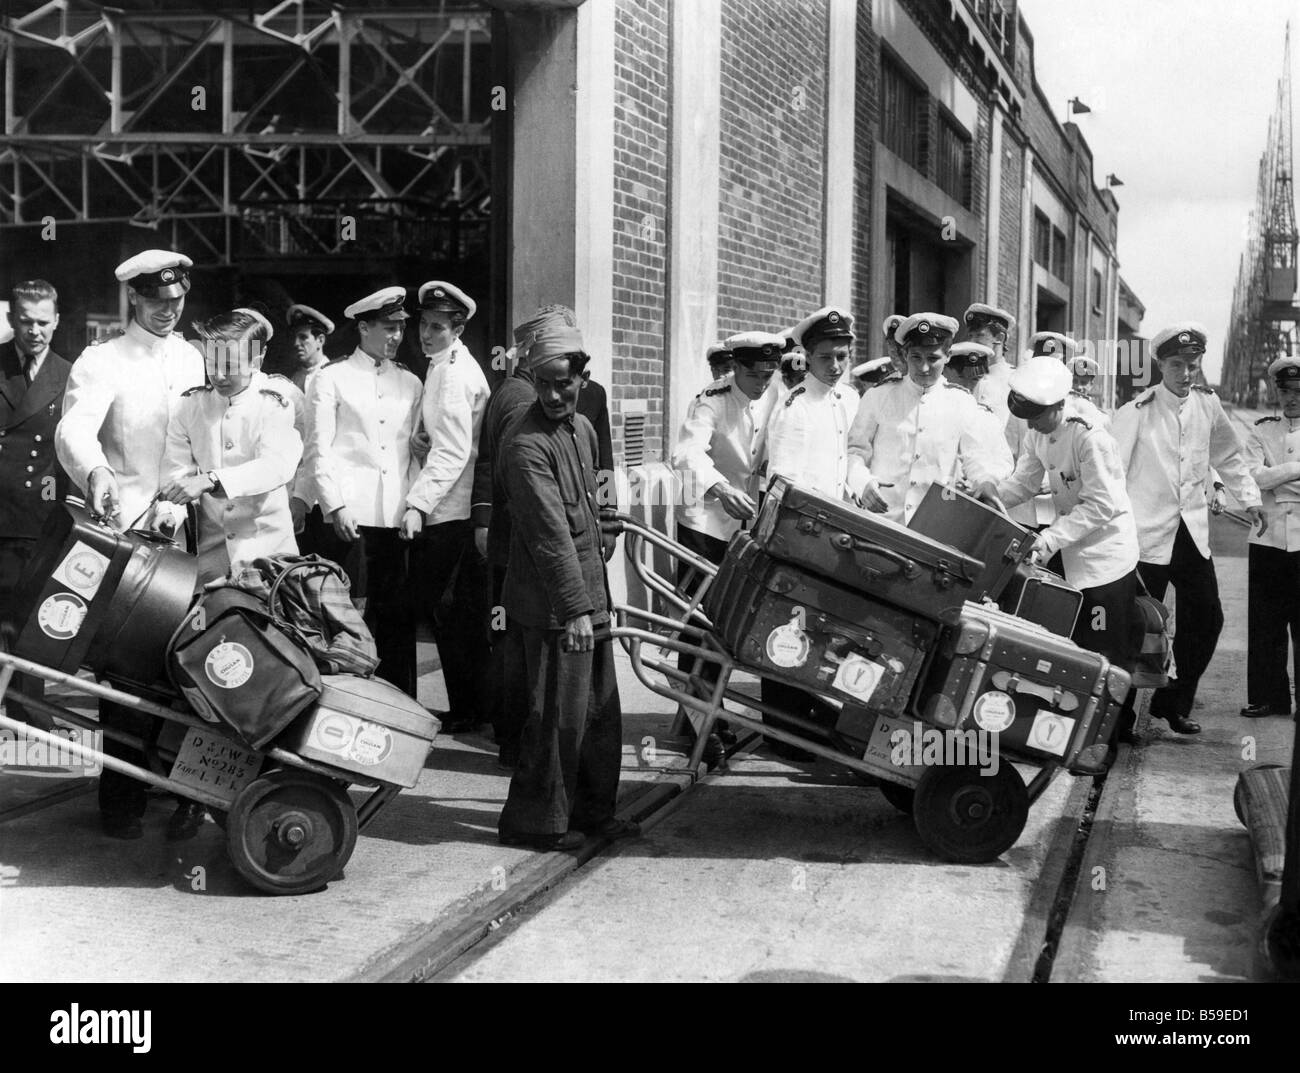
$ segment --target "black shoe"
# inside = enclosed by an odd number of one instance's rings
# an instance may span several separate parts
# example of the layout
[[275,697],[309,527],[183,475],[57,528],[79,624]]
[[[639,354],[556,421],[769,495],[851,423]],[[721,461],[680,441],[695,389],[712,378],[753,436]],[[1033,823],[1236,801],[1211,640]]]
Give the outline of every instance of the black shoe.
[[575,849],[581,846],[585,840],[583,833],[574,829],[560,834],[532,834],[499,832],[498,837],[500,844],[508,846],[521,846],[544,852],[563,851]]
[[1255,704],[1244,707],[1240,710],[1240,715],[1249,718],[1254,718],[1278,715],[1279,716],[1289,716],[1291,712],[1289,707],[1272,704]]
[[722,765],[726,759],[725,747],[722,738],[716,733],[711,733],[706,741],[702,756],[703,763],[710,768],[716,768]]
[[143,834],[142,824],[139,817],[112,813],[101,813],[100,819],[102,832],[105,836],[116,839],[129,840],[140,839]]
[[204,805],[194,802],[180,802],[168,822],[165,837],[168,842],[184,841],[193,838],[204,824],[206,817],[206,809]]
[[1168,719],[1169,726],[1175,733],[1190,735],[1201,733],[1201,726],[1186,716],[1173,716]]

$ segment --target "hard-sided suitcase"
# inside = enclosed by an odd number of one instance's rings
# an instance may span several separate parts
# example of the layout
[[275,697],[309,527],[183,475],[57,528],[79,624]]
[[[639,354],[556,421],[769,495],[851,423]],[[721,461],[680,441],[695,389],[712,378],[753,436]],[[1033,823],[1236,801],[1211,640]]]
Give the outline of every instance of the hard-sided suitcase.
[[1016,566],[1029,557],[1033,544],[1031,534],[1000,511],[950,486],[933,484],[927,491],[906,527],[916,533],[946,542],[982,564],[980,571],[969,586],[971,601],[986,597],[997,600],[1012,579]]
[[306,757],[377,780],[410,788],[416,784],[441,724],[437,718],[395,686],[383,680],[346,675],[322,675],[323,692],[317,705],[303,714],[283,732],[275,744]]
[[71,674],[83,665],[118,682],[149,686],[166,680],[166,643],[191,606],[197,574],[197,560],[164,539],[136,531],[120,532],[94,520],[82,506],[64,502],[51,512],[9,608],[14,654]]
[[890,606],[773,557],[741,533],[731,542],[722,570],[706,595],[705,609],[722,641],[740,662],[771,678],[875,710],[901,711],[906,705],[939,629],[936,622]]
[[1069,637],[1073,634],[1083,602],[1082,593],[1052,571],[1034,563],[1021,563],[1015,569],[1010,582],[998,600],[1001,609],[1018,617],[1042,626],[1061,636]]
[[1106,735],[1130,686],[1129,673],[1111,665],[1104,656],[1086,650],[1044,628],[984,605],[970,604],[945,616],[944,629],[917,693],[915,715],[939,727],[997,733],[1000,753],[1037,762],[1056,761],[1069,765],[1080,752]]
[[975,584],[984,571],[983,563],[944,542],[845,503],[791,484],[780,476],[769,485],[763,506],[751,533],[756,543],[776,559],[794,563],[846,587],[936,620],[944,611],[981,595]]

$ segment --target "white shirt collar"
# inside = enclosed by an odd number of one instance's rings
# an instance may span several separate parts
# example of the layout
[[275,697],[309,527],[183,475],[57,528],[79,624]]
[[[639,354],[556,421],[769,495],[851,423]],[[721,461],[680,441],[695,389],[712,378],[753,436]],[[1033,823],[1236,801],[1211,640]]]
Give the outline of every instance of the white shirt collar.
[[374,371],[380,374],[387,373],[393,366],[393,361],[385,357],[377,367],[371,356],[358,347],[348,359],[352,363],[367,371]]
[[1162,396],[1169,405],[1179,408],[1188,402],[1191,397],[1191,389],[1186,396],[1180,397],[1170,390],[1165,381],[1161,380],[1157,386],[1157,394]]
[[128,323],[124,333],[128,337],[134,342],[150,350],[154,350],[164,345],[168,337],[160,337],[142,327],[137,320],[132,319]]

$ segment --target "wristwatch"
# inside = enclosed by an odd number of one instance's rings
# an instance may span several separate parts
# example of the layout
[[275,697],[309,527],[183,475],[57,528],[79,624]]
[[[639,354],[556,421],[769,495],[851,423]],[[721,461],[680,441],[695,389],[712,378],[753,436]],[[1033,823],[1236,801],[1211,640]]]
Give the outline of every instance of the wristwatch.
[[224,493],[216,470],[206,472],[205,476],[212,482],[212,487],[209,494],[218,495],[223,495]]

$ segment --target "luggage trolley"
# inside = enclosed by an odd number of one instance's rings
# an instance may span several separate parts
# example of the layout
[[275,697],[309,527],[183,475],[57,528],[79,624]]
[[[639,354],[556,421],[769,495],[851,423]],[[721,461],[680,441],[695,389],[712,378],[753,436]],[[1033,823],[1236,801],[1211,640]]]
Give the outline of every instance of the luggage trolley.
[[[238,873],[259,890],[275,895],[313,891],[339,875],[354,850],[357,834],[404,788],[415,786],[440,726],[438,719],[389,683],[350,675],[321,675],[322,694],[260,748],[254,748],[223,722],[202,719],[166,681],[167,640],[188,617],[197,569],[194,558],[150,534],[112,529],[71,500],[52,512],[14,601],[17,612],[5,627],[0,662],[0,700],[11,694],[12,677],[19,672],[165,721],[155,740],[147,740],[60,705],[20,695],[25,708],[142,751],[150,766],[143,767],[0,714],[0,727],[68,755],[92,762],[205,806],[225,830],[228,853]],[[240,655],[245,678],[233,678],[215,664],[208,670],[213,682],[232,689],[252,674],[253,658],[245,648]],[[358,809],[346,789],[352,784],[372,791]],[[76,677],[78,668],[89,669],[102,682]]]
[[[255,751],[215,724],[141,696],[46,667],[0,651],[0,700],[18,695],[26,708],[140,750],[166,774],[107,755],[102,749],[63,738],[1,714],[0,727],[62,753],[88,760],[205,806],[225,832],[228,855],[238,873],[260,891],[280,895],[305,893],[319,888],[340,874],[354,850],[357,836],[402,789],[415,785],[436,732],[437,720],[428,728],[393,726],[399,721],[356,705],[357,715],[339,711],[336,704],[311,710],[288,728],[270,747]],[[49,702],[9,692],[10,681],[15,673],[27,674],[168,721],[156,743],[102,725],[96,719]],[[349,732],[348,722],[355,724],[354,739],[386,723],[393,761],[380,778],[305,755],[329,756]],[[347,792],[349,784],[372,790],[358,808]],[[341,684],[350,676],[323,676],[329,697],[329,682]],[[345,753],[338,751],[338,759],[351,764]],[[402,739],[411,739],[402,757]]]
[[[991,608],[965,602],[945,612],[938,627],[918,636],[924,651],[905,698],[873,711],[853,703],[843,692],[819,687],[755,659],[723,640],[721,627],[703,608],[724,602],[708,590],[733,583],[724,573],[744,558],[745,533],[733,538],[723,570],[635,519],[618,517],[633,575],[662,602],[658,610],[619,604],[610,633],[626,648],[635,674],[647,688],[693,712],[700,720],[688,764],[698,770],[709,733],[718,718],[832,761],[859,774],[897,808],[911,814],[921,841],[946,860],[971,863],[992,861],[1015,844],[1027,820],[1029,808],[1087,742],[1104,741],[1130,677],[1091,652],[1084,655],[1100,677],[1079,685],[1083,698],[1064,721],[1055,712],[1070,691],[1050,690],[1032,679],[1035,669],[994,669],[989,660],[1006,659],[1006,645],[1035,657],[1034,663],[1073,657],[1082,650],[1046,629]],[[997,703],[1006,706],[1004,741],[1015,760],[1002,754],[995,774],[985,775],[974,763],[926,766],[894,763],[893,743],[900,730],[957,730],[985,689],[998,695],[985,704],[993,717]],[[794,685],[831,703],[841,714],[833,729],[777,708],[736,689],[730,679],[737,670]],[[652,550],[687,566],[701,579],[693,590],[682,591],[646,560]],[[1043,706],[1045,718],[1017,719],[1016,704],[1026,698]],[[1061,742],[1033,740],[1032,732],[1074,726]],[[683,654],[695,661],[691,671],[679,669],[675,658]],[[1027,783],[1015,765],[1034,768]],[[762,723],[762,714],[779,717],[780,725]],[[789,590],[789,577],[774,587]]]

